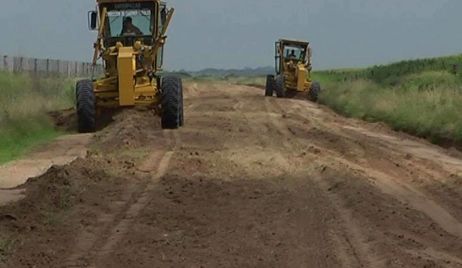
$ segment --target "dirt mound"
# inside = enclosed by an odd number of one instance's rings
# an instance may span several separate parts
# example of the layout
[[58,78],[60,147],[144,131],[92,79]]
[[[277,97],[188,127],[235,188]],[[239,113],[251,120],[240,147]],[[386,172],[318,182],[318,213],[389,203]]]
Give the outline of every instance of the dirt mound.
[[[92,159],[78,159],[68,166],[62,167],[52,167],[42,176],[30,179],[23,187],[26,191],[26,197],[19,202],[0,208],[0,257],[15,253],[15,257],[11,263],[7,263],[5,267],[57,267],[63,257],[69,249],[66,245],[75,239],[81,227],[92,223],[98,214],[108,209],[108,205],[121,190],[123,180],[108,174],[102,169],[101,163],[96,162]],[[108,183],[113,184],[110,191],[106,187]],[[50,242],[58,247],[49,248]],[[27,244],[23,243],[27,236]]]
[[106,126],[103,130],[95,135],[95,142],[101,150],[111,149],[115,147],[124,148],[132,148],[141,147],[152,142],[153,135],[157,132],[161,131],[160,123],[160,119],[153,110],[140,108],[138,109],[131,109],[121,110],[113,114],[113,121]]

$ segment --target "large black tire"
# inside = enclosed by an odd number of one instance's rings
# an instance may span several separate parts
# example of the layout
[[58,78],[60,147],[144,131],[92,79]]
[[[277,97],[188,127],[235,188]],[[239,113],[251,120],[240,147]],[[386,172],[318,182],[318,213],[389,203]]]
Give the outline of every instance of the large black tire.
[[183,127],[184,125],[184,101],[183,86],[181,78],[180,80],[181,87],[180,92],[180,106],[181,104],[180,111],[180,127]]
[[82,80],[77,82],[76,87],[76,105],[78,120],[78,129],[79,133],[90,133],[95,132],[96,128],[96,116],[95,97],[93,89],[93,84],[91,80]]
[[266,80],[265,92],[265,96],[270,97],[272,97],[274,93],[274,86],[275,82],[274,79],[274,75],[267,75]]
[[319,95],[321,91],[321,87],[319,82],[313,82],[310,89],[309,93],[308,98],[310,101],[317,102],[319,97]]
[[276,96],[279,98],[284,98],[286,95],[285,85],[284,81],[284,77],[281,75],[280,75],[276,77],[275,82],[275,86]]
[[182,101],[182,82],[180,78],[171,76],[167,76],[162,79],[162,101],[161,105],[162,111],[161,122],[162,120],[162,128],[167,129],[177,129],[181,126],[181,122],[182,118],[181,113],[183,104]]

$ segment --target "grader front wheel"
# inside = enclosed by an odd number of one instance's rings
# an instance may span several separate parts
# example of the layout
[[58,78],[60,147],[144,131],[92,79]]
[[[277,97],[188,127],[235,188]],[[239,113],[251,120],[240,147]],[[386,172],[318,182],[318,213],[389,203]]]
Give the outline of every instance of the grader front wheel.
[[78,120],[78,129],[79,133],[90,133],[95,132],[96,128],[96,116],[95,97],[93,89],[93,84],[91,80],[82,80],[77,82],[76,87],[76,105]]
[[184,96],[182,80],[180,78],[180,106],[181,104],[180,111],[180,127],[183,127],[184,125]]
[[162,80],[162,120],[162,128],[167,129],[178,129],[183,123],[183,98],[182,82],[180,78],[176,77],[164,77]]
[[284,98],[286,95],[285,88],[284,77],[281,75],[280,75],[276,77],[275,82],[275,86],[276,96],[279,98]]
[[313,82],[310,89],[308,97],[309,100],[313,102],[317,102],[318,100],[321,89],[319,82]]

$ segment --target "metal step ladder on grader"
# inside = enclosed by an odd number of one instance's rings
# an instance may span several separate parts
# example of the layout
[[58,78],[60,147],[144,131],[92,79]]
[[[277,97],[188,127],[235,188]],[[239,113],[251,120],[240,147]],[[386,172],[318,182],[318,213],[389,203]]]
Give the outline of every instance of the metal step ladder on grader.
[[275,43],[275,63],[276,75],[268,75],[266,81],[265,96],[273,96],[275,92],[278,98],[293,97],[299,95],[303,95],[310,100],[316,102],[321,89],[320,84],[311,80],[311,72],[312,68],[311,61],[312,52],[308,42],[295,40],[281,39]]
[[94,71],[91,79],[78,81],[76,85],[76,106],[78,118],[78,130],[82,133],[92,132],[96,131],[97,115],[104,109],[113,109],[124,107],[146,106],[154,109],[160,114],[162,127],[166,129],[176,129],[182,126],[184,122],[183,109],[183,91],[181,79],[173,76],[160,77],[159,73],[162,69],[163,59],[163,50],[166,40],[166,32],[173,15],[174,9],[168,9],[165,3],[158,0],[97,0],[97,11],[89,11],[89,28],[98,32],[98,36],[94,46],[93,66],[96,67],[98,60],[102,59],[104,70],[103,78],[93,79]]

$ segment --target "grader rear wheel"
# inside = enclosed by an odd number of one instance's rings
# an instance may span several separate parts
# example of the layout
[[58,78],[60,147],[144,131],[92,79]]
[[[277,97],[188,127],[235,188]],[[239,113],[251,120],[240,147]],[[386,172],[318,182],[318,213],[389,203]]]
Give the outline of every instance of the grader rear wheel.
[[95,97],[93,89],[93,84],[91,80],[82,80],[77,82],[76,87],[76,105],[78,120],[78,129],[79,133],[88,133],[95,132],[96,128],[96,116]]
[[265,96],[270,97],[272,97],[274,93],[274,87],[275,82],[274,79],[274,75],[267,75],[266,81],[265,92]]

